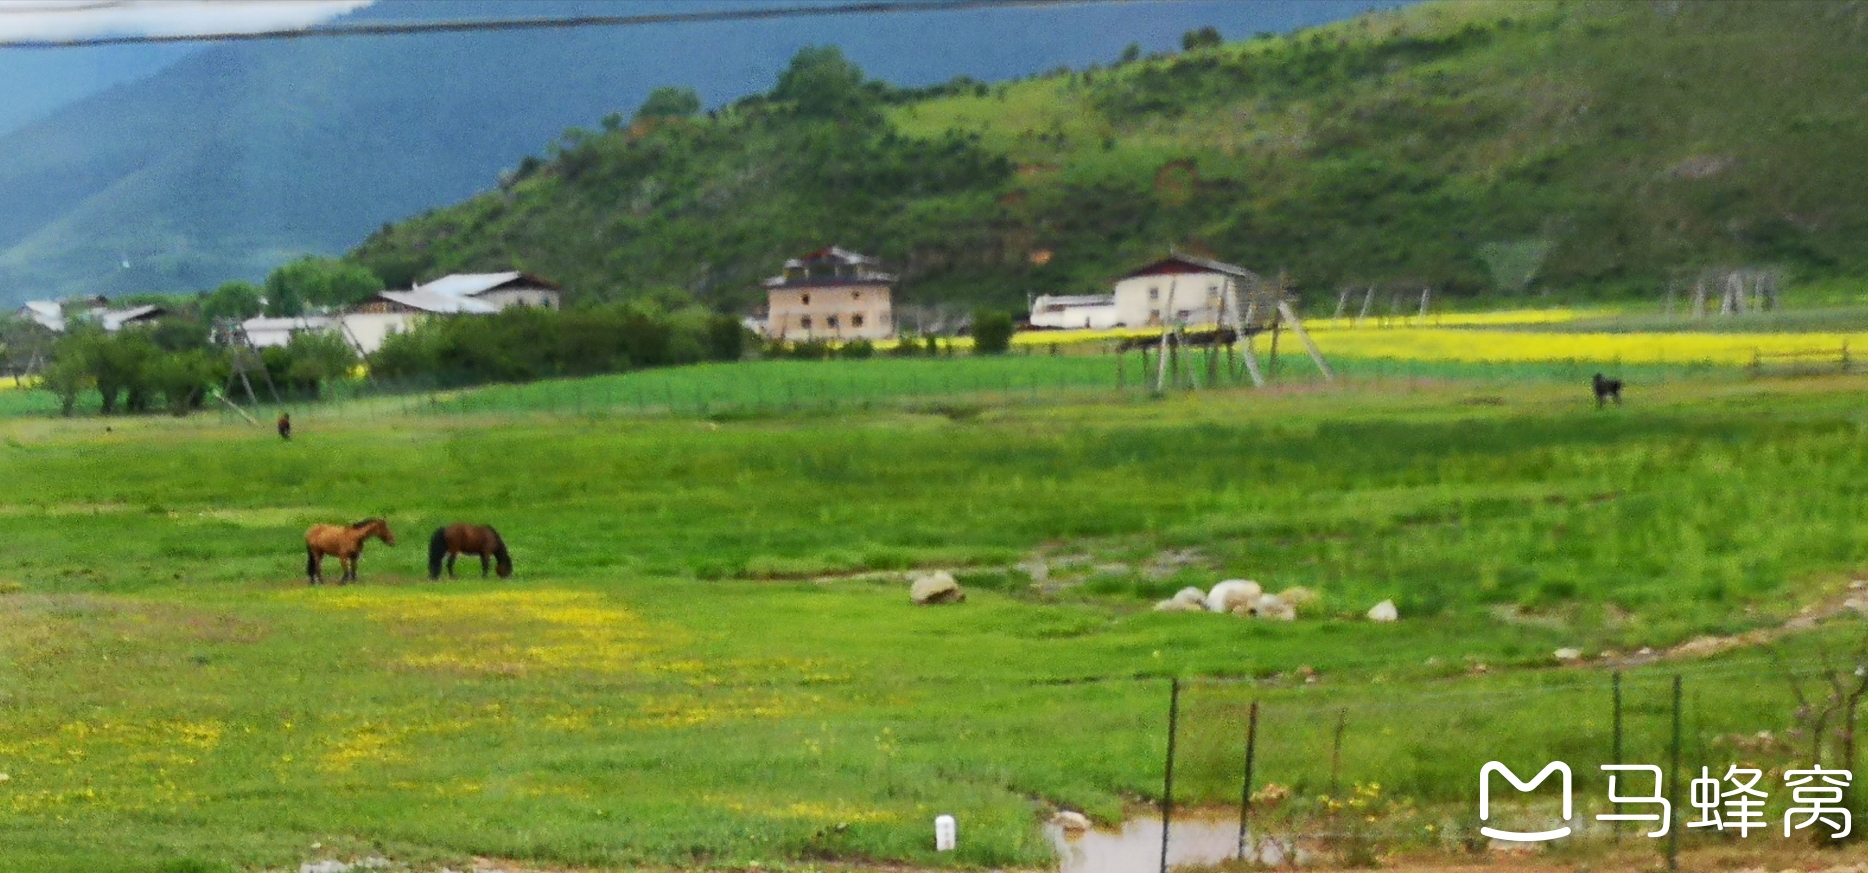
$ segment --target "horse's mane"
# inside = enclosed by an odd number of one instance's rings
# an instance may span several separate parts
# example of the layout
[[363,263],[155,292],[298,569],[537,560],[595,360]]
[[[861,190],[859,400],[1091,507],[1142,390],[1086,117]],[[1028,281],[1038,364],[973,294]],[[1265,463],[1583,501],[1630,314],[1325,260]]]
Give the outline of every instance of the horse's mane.
[[349,529],[360,530],[382,522],[382,518],[369,518],[349,525]]

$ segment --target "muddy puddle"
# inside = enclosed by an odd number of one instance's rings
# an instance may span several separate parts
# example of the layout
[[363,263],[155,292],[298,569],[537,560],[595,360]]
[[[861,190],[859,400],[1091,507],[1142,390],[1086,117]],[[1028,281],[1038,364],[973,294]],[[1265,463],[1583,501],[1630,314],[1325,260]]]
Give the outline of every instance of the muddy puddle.
[[[1059,873],[1152,873],[1160,867],[1162,842],[1160,821],[1156,818],[1132,817],[1118,830],[1094,830],[1070,833],[1052,823],[1044,828],[1059,857]],[[1167,857],[1170,867],[1189,865],[1209,865],[1237,857],[1239,853],[1238,821],[1190,819],[1172,821]],[[1283,856],[1275,845],[1260,846],[1260,861],[1268,865],[1282,864]]]

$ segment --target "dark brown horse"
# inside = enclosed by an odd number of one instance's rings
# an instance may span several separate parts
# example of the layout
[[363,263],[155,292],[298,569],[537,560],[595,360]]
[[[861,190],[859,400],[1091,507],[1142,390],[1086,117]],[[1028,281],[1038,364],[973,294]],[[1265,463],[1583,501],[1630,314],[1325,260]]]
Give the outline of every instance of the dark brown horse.
[[388,545],[394,546],[394,536],[382,518],[371,518],[347,526],[331,525],[315,525],[306,532],[307,570],[309,585],[323,582],[321,570],[323,558],[327,555],[337,556],[344,571],[339,584],[356,580],[357,563],[365,540],[373,535]]
[[513,567],[509,553],[498,532],[489,525],[454,524],[437,529],[431,537],[429,559],[430,579],[434,580],[440,577],[444,558],[449,577],[455,578],[454,567],[457,556],[463,553],[478,555],[482,565],[483,577],[487,575],[489,557],[496,561],[498,577],[505,578],[511,575]]

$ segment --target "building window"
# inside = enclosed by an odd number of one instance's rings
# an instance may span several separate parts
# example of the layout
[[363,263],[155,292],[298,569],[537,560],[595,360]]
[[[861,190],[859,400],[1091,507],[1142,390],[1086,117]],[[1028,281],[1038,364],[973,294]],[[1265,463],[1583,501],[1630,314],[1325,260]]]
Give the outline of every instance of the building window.
[[1161,311],[1158,309],[1150,310],[1149,319],[1149,324],[1154,325],[1160,323]]
[[1178,310],[1176,314],[1177,320],[1184,323],[1190,320],[1191,316],[1191,310]]
[[800,324],[803,329],[810,330],[813,325],[811,316],[802,316],[800,320]]
[[807,292],[801,295],[801,301],[802,305],[810,305],[810,296]]
[[1148,290],[1148,298],[1150,301],[1159,299],[1159,287],[1150,287]]
[[864,316],[860,314],[852,315],[852,327],[860,329],[864,326],[865,321]]
[[839,317],[835,315],[827,316],[826,325],[828,329],[834,330],[839,328]]

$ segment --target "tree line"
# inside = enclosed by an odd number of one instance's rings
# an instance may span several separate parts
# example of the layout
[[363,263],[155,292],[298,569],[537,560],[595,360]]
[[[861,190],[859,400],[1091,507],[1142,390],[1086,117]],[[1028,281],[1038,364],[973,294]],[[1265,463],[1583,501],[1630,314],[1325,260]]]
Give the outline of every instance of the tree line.
[[739,359],[748,354],[752,333],[739,319],[675,299],[659,301],[651,298],[622,303],[590,304],[559,309],[513,306],[491,315],[426,319],[407,331],[391,335],[368,360],[371,374],[379,378],[455,384],[528,381],[548,377],[597,375],[642,368]]
[[[50,360],[38,372],[38,387],[59,397],[61,415],[73,416],[82,397],[94,396],[101,414],[142,413],[160,410],[181,416],[204,405],[234,371],[233,349],[209,342],[209,331],[198,321],[179,316],[166,318],[152,326],[130,326],[112,334],[93,324],[75,324],[51,343]],[[356,365],[359,357],[346,341],[332,333],[306,333],[295,336],[287,346],[262,350],[248,379],[261,385],[266,378],[289,398],[316,398],[327,381],[345,377]]]

